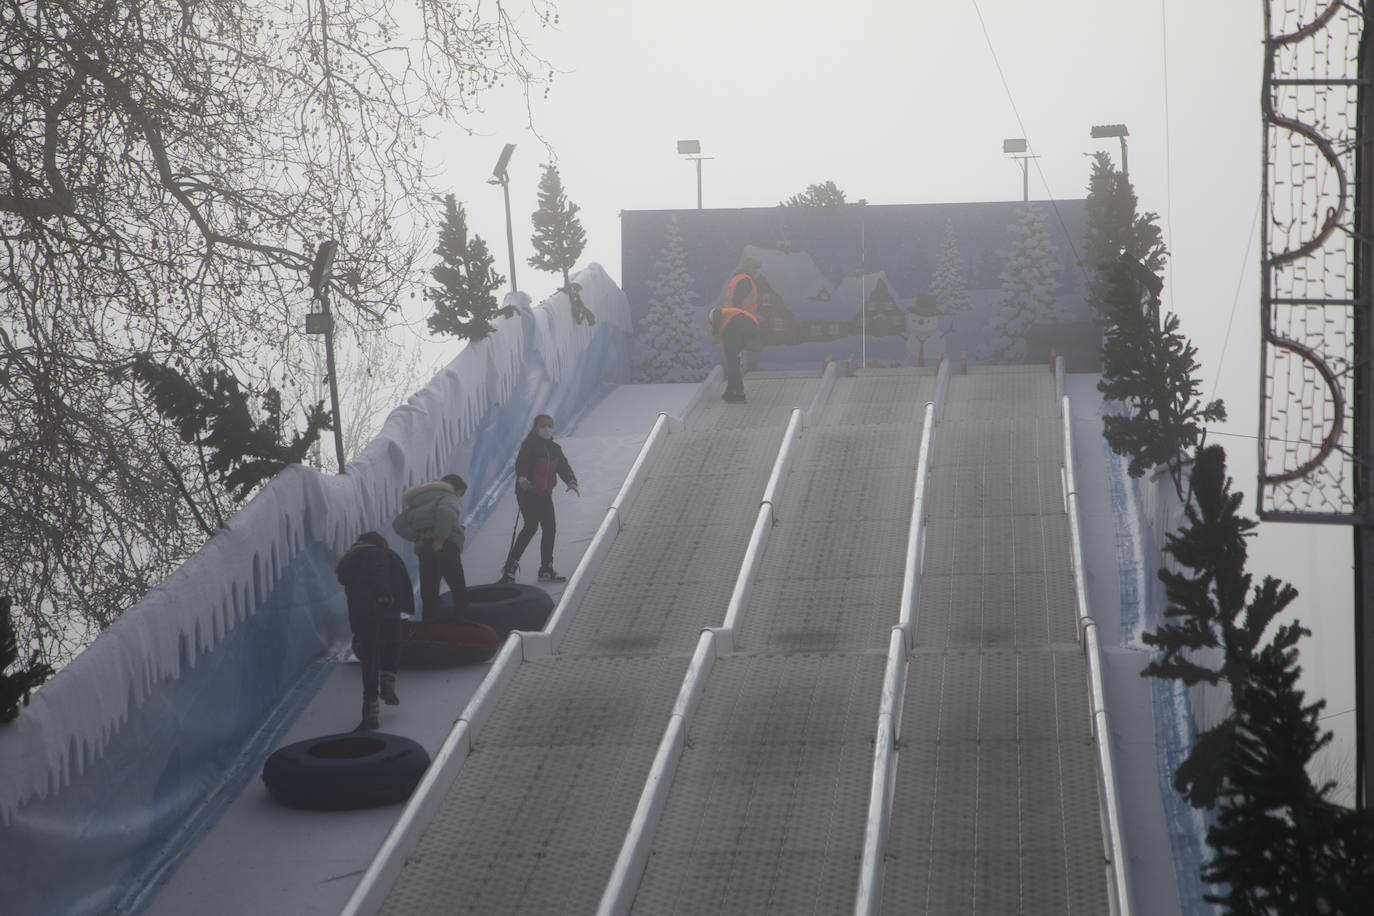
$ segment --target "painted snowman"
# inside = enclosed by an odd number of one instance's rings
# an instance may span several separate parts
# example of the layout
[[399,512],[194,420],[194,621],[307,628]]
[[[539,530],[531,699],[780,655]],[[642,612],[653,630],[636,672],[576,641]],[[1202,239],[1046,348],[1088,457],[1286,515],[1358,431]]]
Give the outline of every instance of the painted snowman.
[[936,365],[945,355],[945,338],[940,329],[940,321],[937,298],[931,294],[921,294],[916,297],[915,305],[907,310],[906,321],[908,364],[917,367],[926,367],[927,361]]

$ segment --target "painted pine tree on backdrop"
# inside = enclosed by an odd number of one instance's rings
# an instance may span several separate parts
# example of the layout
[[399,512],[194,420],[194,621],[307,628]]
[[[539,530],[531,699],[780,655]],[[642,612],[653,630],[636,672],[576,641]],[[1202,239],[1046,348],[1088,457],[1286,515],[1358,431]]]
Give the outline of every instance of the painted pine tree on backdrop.
[[427,323],[432,333],[452,335],[467,340],[482,340],[494,331],[493,321],[499,316],[513,314],[514,308],[501,309],[493,292],[506,280],[493,267],[494,260],[481,236],[469,235],[465,211],[451,193],[444,197],[444,215],[440,226],[438,244],[434,251],[440,261],[429,271],[437,285],[426,288],[425,298],[435,304]]
[[1045,227],[1045,217],[1042,207],[1027,205],[1020,208],[1016,222],[1012,226],[1013,243],[1002,276],[1001,299],[991,318],[988,337],[979,350],[979,360],[994,363],[1024,363],[1028,354],[1027,338],[1035,327],[1062,318],[1056,294],[1060,285],[1055,251]]
[[715,360],[707,346],[707,335],[702,318],[696,311],[697,294],[692,290],[681,233],[675,215],[667,224],[662,255],[656,263],[657,276],[653,283],[648,308],[637,337],[639,350],[636,361],[639,380],[649,382],[697,382],[704,378]]
[[571,282],[570,275],[586,244],[586,235],[577,215],[580,209],[576,204],[569,202],[563,189],[557,168],[550,164],[544,166],[539,184],[538,197],[539,209],[532,214],[534,230],[531,240],[536,253],[527,260],[531,267],[549,272],[561,273],[563,284],[560,290],[568,296],[574,320],[578,323],[595,324],[595,315],[581,302],[578,285]]
[[962,259],[958,249],[957,239],[952,222],[947,222],[940,256],[933,273],[929,292],[936,297],[939,312],[945,324],[945,333],[951,335],[957,331],[962,318],[966,320],[972,313],[972,304],[964,275]]

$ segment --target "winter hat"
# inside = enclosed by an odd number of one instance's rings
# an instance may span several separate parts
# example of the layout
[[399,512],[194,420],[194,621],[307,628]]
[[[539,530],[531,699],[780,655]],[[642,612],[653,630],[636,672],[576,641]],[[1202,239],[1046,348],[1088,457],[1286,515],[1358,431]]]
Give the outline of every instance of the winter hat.
[[457,493],[464,493],[467,489],[467,485],[464,479],[460,476],[456,474],[448,474],[441,478],[442,481],[449,484]]
[[384,536],[377,532],[373,531],[368,531],[359,535],[355,542],[362,543],[385,549],[389,546]]

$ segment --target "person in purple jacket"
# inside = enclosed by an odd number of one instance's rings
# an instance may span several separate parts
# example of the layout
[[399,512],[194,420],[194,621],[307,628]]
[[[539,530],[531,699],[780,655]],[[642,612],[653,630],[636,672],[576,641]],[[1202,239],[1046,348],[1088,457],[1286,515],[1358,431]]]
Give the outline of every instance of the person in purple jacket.
[[506,583],[514,582],[520,559],[537,529],[542,529],[540,566],[537,579],[544,582],[564,582],[566,578],[555,571],[552,565],[556,528],[553,492],[560,477],[566,485],[568,492],[580,493],[576,477],[560,445],[553,441],[554,431],[553,417],[540,413],[534,420],[530,431],[522,442],[515,463],[517,501],[525,524],[512,544],[499,582]]

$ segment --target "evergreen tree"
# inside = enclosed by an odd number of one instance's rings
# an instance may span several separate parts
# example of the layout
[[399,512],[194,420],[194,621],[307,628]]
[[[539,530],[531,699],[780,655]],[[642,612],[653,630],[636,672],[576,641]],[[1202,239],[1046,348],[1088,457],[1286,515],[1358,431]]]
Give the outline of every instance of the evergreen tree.
[[1202,423],[1226,419],[1224,403],[1216,399],[1204,405],[1199,398],[1201,386],[1197,379],[1196,349],[1179,330],[1179,320],[1172,312],[1166,315],[1160,328],[1152,311],[1137,305],[1116,310],[1114,321],[1107,329],[1102,350],[1102,375],[1097,387],[1107,400],[1121,400],[1130,407],[1127,416],[1103,416],[1104,438],[1115,453],[1130,457],[1129,474],[1136,478],[1157,465],[1167,465],[1180,488],[1179,460],[1203,438]]
[[960,319],[972,316],[972,303],[964,276],[962,259],[958,249],[957,240],[952,222],[947,222],[940,256],[933,273],[930,291],[936,298],[938,310],[946,325],[946,333],[952,334],[957,330]]
[[13,721],[19,714],[21,702],[26,704],[28,694],[39,686],[53,673],[51,667],[39,662],[39,653],[35,650],[26,666],[11,671],[19,657],[17,638],[11,615],[12,602],[10,595],[0,596],[0,723]]
[[1034,327],[1062,318],[1056,295],[1059,285],[1054,248],[1045,227],[1045,215],[1041,207],[1027,205],[1020,208],[1016,222],[1012,225],[1013,243],[1002,276],[1001,303],[993,314],[988,337],[980,347],[979,356],[984,361],[996,363],[1023,363],[1028,355],[1027,337]]
[[535,230],[531,240],[536,253],[527,260],[532,267],[549,272],[561,272],[563,284],[560,290],[568,295],[574,320],[578,323],[595,324],[595,316],[582,302],[575,284],[571,284],[570,275],[586,244],[585,232],[578,218],[579,206],[568,201],[563,189],[557,168],[550,164],[544,166],[539,184],[538,197],[539,209],[531,216]]
[[[1192,466],[1190,499],[1185,507],[1186,524],[1166,539],[1165,552],[1173,557],[1181,571],[1159,571],[1167,595],[1166,624],[1143,637],[1160,651],[1141,674],[1183,680],[1185,684],[1225,682],[1231,689],[1232,708],[1225,720],[1202,734],[1175,774],[1174,786],[1195,808],[1217,808],[1217,817],[1206,838],[1214,854],[1201,876],[1223,890],[1205,898],[1239,914],[1306,913],[1355,913],[1374,893],[1374,818],[1369,811],[1349,811],[1328,800],[1335,784],[1314,785],[1307,773],[1309,762],[1332,737],[1319,731],[1318,718],[1325,702],[1306,704],[1296,685],[1300,672],[1296,643],[1309,632],[1297,622],[1278,625],[1267,642],[1264,635],[1297,595],[1292,586],[1270,577],[1252,591],[1245,542],[1257,523],[1237,513],[1243,494],[1231,492],[1222,448],[1213,446],[1198,450]],[[1209,668],[1199,650],[1211,650],[1221,661]]]
[[440,260],[429,272],[438,285],[425,290],[425,298],[434,303],[434,310],[426,321],[432,333],[448,334],[467,340],[482,340],[494,331],[493,322],[497,316],[514,314],[514,308],[501,309],[493,292],[506,281],[493,267],[494,260],[480,236],[468,234],[465,209],[457,203],[453,193],[444,197],[445,210],[439,233],[439,240],[434,252]]
[[163,418],[173,422],[182,441],[201,450],[203,472],[216,474],[223,486],[242,500],[261,483],[277,474],[288,465],[301,462],[322,431],[334,428],[330,414],[319,401],[308,409],[306,430],[295,433],[290,444],[282,441],[281,397],[276,388],[269,388],[262,396],[265,418],[255,422],[249,404],[249,397],[233,374],[223,369],[202,371],[195,383],[176,370],[140,355],[132,364],[133,376]]
[[656,263],[657,277],[653,283],[648,309],[637,336],[639,350],[636,366],[640,380],[650,382],[697,382],[704,378],[715,360],[708,348],[705,328],[696,312],[697,295],[692,288],[692,279],[688,271],[681,232],[675,216],[668,220],[662,254]]
[[807,207],[828,209],[843,206],[846,202],[845,192],[838,188],[834,181],[827,181],[821,184],[813,184],[808,186],[805,191],[791,196],[779,205],[787,207]]

